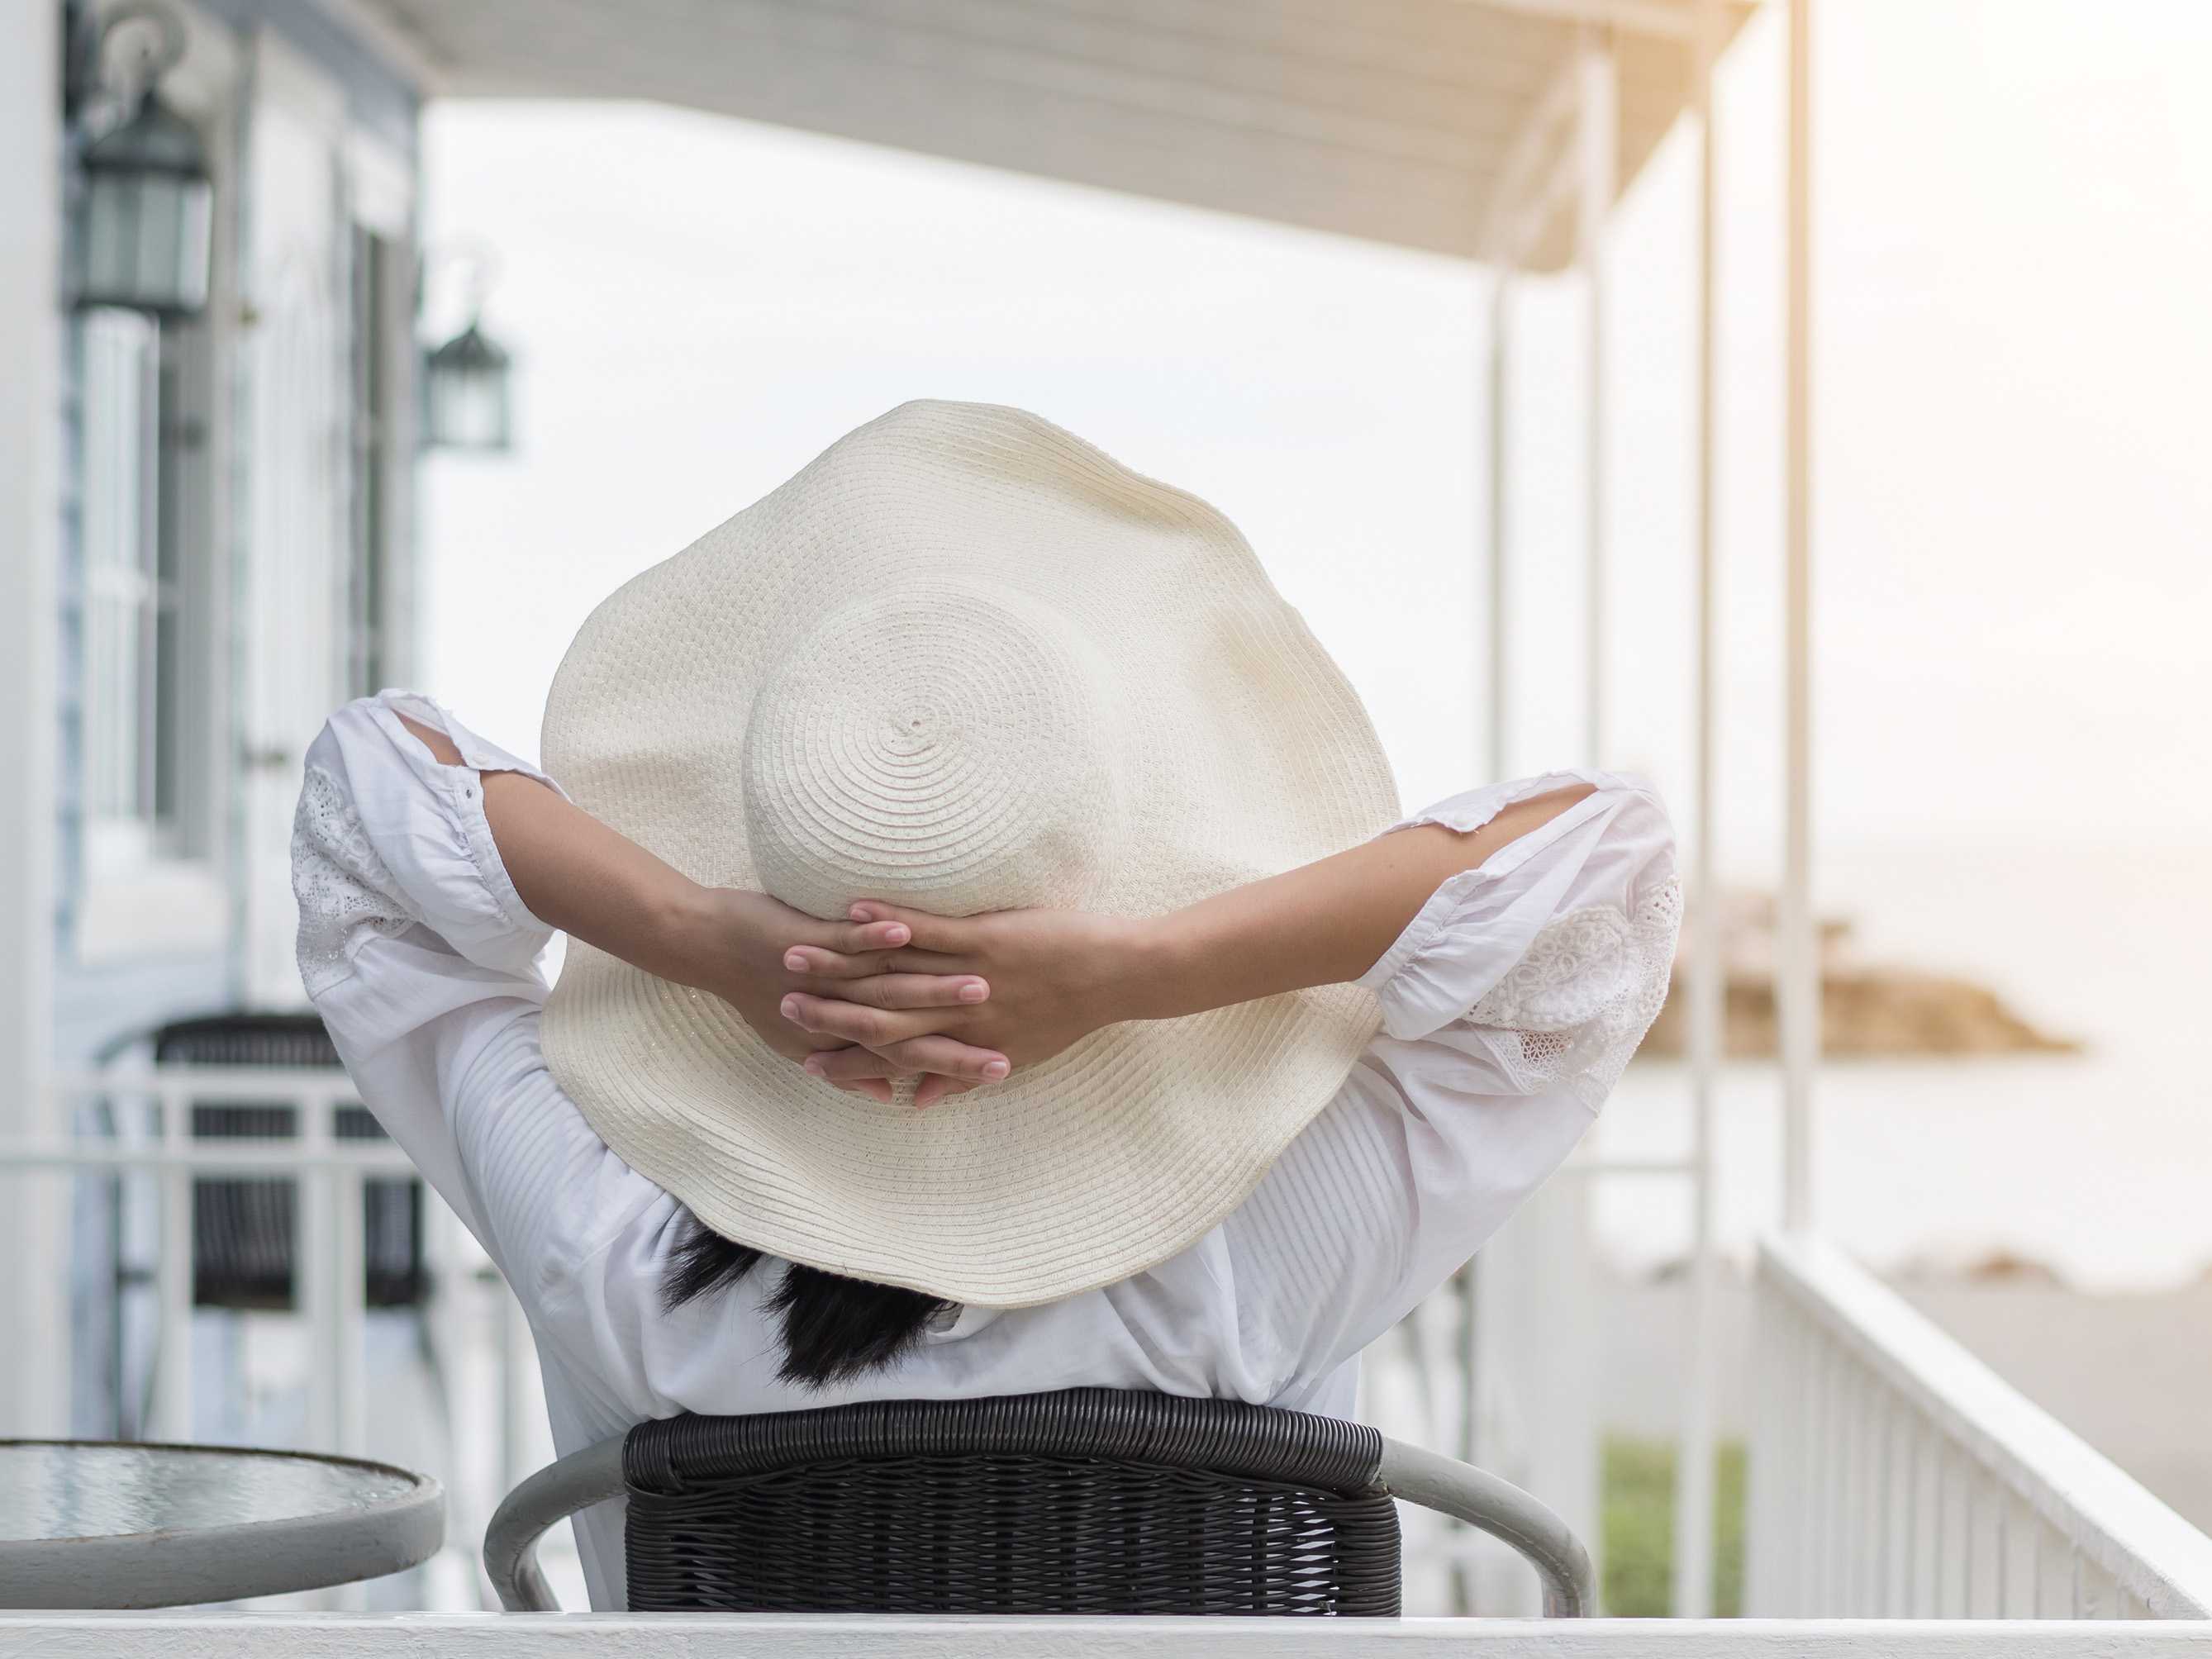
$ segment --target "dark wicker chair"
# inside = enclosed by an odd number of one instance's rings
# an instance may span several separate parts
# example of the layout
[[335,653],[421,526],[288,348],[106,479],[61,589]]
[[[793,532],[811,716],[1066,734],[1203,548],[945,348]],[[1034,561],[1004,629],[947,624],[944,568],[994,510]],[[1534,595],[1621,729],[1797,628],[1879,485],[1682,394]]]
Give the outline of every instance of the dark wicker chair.
[[1560,1518],[1526,1493],[1480,1470],[1388,1439],[1364,1425],[1238,1402],[1083,1388],[1050,1394],[953,1401],[893,1401],[782,1413],[655,1420],[544,1468],[510,1492],[487,1528],[484,1564],[507,1610],[556,1609],[533,1554],[540,1535],[560,1519],[600,1502],[627,1497],[626,1565],[631,1610],[981,1614],[1397,1614],[1400,1604],[1400,1541],[1395,1498],[1458,1516],[1511,1544],[1542,1576],[1548,1616],[1583,1616],[1592,1605],[1588,1554]]

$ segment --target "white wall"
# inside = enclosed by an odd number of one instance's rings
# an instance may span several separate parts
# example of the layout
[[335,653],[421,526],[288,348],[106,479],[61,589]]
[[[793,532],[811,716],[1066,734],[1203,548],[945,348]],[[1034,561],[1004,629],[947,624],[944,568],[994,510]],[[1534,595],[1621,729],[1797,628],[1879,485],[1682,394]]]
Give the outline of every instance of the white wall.
[[[51,1039],[53,913],[56,595],[60,336],[57,284],[61,221],[58,69],[59,9],[53,0],[0,0],[0,1133],[38,1133],[46,1116],[40,1086]],[[31,1339],[15,1350],[59,1359],[59,1275],[9,1271],[0,1274],[0,1330]],[[25,1364],[21,1358],[0,1367],[0,1434],[20,1435],[58,1428],[58,1365]],[[0,1258],[16,1266],[40,1259],[35,1245],[52,1240],[52,1182],[0,1177]]]

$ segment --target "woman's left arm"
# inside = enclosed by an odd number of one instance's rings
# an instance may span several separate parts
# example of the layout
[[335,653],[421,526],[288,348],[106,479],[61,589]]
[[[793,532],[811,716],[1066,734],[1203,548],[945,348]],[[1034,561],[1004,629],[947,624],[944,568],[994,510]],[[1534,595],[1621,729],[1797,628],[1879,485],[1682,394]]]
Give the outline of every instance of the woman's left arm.
[[[826,978],[853,977],[836,997],[799,992],[782,999],[786,1018],[811,1034],[867,1045],[868,1051],[811,1061],[833,1079],[898,1076],[901,1041],[939,1033],[1006,1054],[1015,1066],[1045,1060],[1098,1027],[1124,1020],[1171,1018],[1316,985],[1358,980],[1376,967],[1451,878],[1482,867],[1520,841],[1586,809],[1598,786],[1568,777],[1542,780],[1463,830],[1436,814],[1311,865],[1244,885],[1158,918],[1124,919],[1050,910],[1010,911],[952,920],[872,902],[853,907],[854,919],[900,921],[913,931],[913,945],[890,957],[896,969],[982,975],[994,988],[988,1005],[911,1014],[869,1006],[864,964],[830,951],[801,951],[811,971]],[[924,1079],[915,1103],[925,1106],[963,1085]]]

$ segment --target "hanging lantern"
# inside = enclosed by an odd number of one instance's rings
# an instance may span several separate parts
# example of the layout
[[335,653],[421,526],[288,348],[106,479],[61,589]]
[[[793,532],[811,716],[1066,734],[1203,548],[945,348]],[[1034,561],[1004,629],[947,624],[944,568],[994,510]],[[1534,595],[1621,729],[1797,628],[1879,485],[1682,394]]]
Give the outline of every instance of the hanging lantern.
[[162,23],[166,52],[149,71],[129,117],[85,147],[75,300],[81,306],[124,307],[161,318],[186,319],[203,312],[209,298],[214,191],[199,137],[192,125],[157,96],[159,76],[183,56],[183,32],[167,15],[133,7],[109,19],[108,28],[128,18],[148,18]]
[[510,411],[511,357],[485,333],[474,317],[460,332],[428,354],[423,367],[423,441],[429,447],[504,453],[511,448]]

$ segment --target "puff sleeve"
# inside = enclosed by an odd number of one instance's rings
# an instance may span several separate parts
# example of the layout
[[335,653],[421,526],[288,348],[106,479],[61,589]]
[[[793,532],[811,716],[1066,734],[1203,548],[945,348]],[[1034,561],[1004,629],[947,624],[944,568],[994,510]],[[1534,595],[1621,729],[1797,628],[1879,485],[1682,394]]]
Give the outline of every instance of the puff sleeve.
[[1393,828],[1430,823],[1471,831],[1516,800],[1583,783],[1592,793],[1548,823],[1443,884],[1361,981],[1377,995],[1384,1026],[1330,1106],[1286,1150],[1231,1224],[1240,1282],[1263,1287],[1255,1331],[1295,1333],[1289,1346],[1255,1358],[1283,1378],[1325,1376],[1391,1327],[1470,1256],[1564,1161],[1588,1128],[1665,1000],[1682,906],[1671,829],[1659,797],[1640,780],[1600,772],[1560,772],[1468,792]]
[[[429,699],[389,690],[346,705],[331,716],[308,750],[291,844],[293,887],[299,910],[298,963],[304,984],[369,1109],[463,1219],[480,1233],[447,1103],[459,1096],[459,1079],[499,1030],[542,1005],[549,988],[537,960],[551,932],[522,904],[503,866],[483,812],[482,773],[515,770],[556,788],[542,773],[467,730]],[[443,766],[399,721],[401,713],[447,733],[465,764]]]

